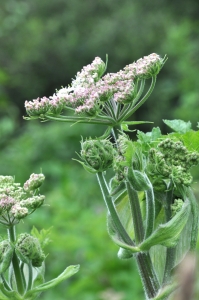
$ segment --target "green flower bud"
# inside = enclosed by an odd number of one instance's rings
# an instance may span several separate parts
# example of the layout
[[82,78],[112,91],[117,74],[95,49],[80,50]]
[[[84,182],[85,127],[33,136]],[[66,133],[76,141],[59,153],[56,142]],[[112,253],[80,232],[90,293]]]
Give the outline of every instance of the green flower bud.
[[38,195],[40,196],[35,196],[21,201],[20,204],[21,207],[26,207],[28,209],[32,209],[34,210],[38,208],[43,204],[45,197],[44,195]]
[[133,254],[130,250],[126,249],[120,247],[119,252],[118,250],[118,254],[117,254],[119,259],[128,259],[133,257]]
[[151,184],[146,174],[136,170],[133,170],[133,168],[129,168],[127,177],[134,190],[139,191],[145,191],[151,188]]
[[38,188],[41,186],[45,178],[46,177],[42,174],[33,174],[35,173],[31,174],[29,179],[24,183],[24,190],[29,192]]
[[13,248],[8,240],[3,240],[5,241],[0,242],[0,274],[6,271],[10,265],[12,258],[14,249]]
[[30,263],[28,262],[32,261],[32,265],[36,267],[40,267],[45,258],[45,256],[42,250],[40,243],[38,239],[26,233],[22,233],[24,234],[20,234],[17,240],[16,246],[16,250],[17,254],[21,260],[25,263]]
[[182,199],[175,199],[173,204],[171,205],[172,217],[176,215],[181,209],[184,203]]
[[0,179],[0,187],[1,187],[8,184],[13,184],[14,182],[14,177],[10,176],[2,176],[1,174]]
[[81,144],[82,149],[81,152],[81,157],[84,161],[83,166],[89,171],[94,173],[98,172],[102,172],[105,171],[112,166],[114,157],[115,151],[112,144],[109,140],[103,139],[105,140],[95,140],[89,139],[91,140],[82,141]]

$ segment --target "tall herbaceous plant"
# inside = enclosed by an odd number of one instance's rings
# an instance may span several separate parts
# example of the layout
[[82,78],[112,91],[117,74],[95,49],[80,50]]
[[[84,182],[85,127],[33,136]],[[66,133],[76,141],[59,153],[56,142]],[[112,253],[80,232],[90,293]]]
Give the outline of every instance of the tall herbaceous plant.
[[[191,123],[178,120],[163,120],[174,131],[167,135],[163,135],[157,126],[147,133],[137,130],[137,141],[132,141],[128,135],[129,126],[145,123],[145,121],[132,122],[128,120],[133,114],[150,96],[155,86],[157,76],[167,60],[154,53],[138,60],[116,73],[105,73],[107,66],[107,58],[105,63],[97,56],[90,65],[84,67],[76,76],[70,85],[57,90],[53,96],[40,98],[25,102],[28,120],[40,119],[44,121],[56,121],[72,123],[80,123],[97,124],[104,127],[104,134],[94,139],[89,137],[81,142],[81,151],[77,159],[88,172],[95,174],[107,209],[107,223],[108,232],[113,242],[118,245],[118,259],[135,259],[141,277],[146,299],[168,299],[173,292],[179,288],[179,283],[176,276],[175,270],[188,252],[195,250],[198,231],[198,209],[191,185],[193,180],[190,169],[199,163],[199,132],[191,129]],[[150,81],[149,87],[145,87],[145,81]],[[111,180],[106,180],[112,176]]]

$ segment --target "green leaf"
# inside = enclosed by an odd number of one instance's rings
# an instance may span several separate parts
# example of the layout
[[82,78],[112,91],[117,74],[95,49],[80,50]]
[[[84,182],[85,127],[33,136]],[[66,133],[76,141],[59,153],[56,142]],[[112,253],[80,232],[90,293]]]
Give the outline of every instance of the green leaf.
[[47,229],[43,229],[39,231],[38,230],[34,225],[31,231],[31,235],[37,238],[39,241],[42,248],[42,249],[51,242],[50,238],[49,238],[52,228],[53,227],[51,227]]
[[153,123],[154,122],[146,121],[124,121],[121,123],[121,127],[123,131],[132,132],[136,130],[129,130],[128,125],[136,125],[149,123]]
[[152,299],[155,300],[164,300],[168,298],[168,296],[169,296],[180,286],[176,283],[172,283],[174,284],[168,285],[166,286],[159,291],[157,296],[154,298]]
[[56,278],[52,280],[42,284],[34,288],[26,293],[25,296],[27,299],[36,293],[47,290],[55,286],[68,278],[72,276],[79,271],[80,266],[78,265],[72,265],[68,267]]
[[129,132],[133,132],[137,130],[133,129],[135,130],[131,130],[129,129],[127,124],[126,123],[122,123],[121,125],[121,129],[124,131]]
[[[116,229],[112,219],[110,215],[111,214],[108,214],[107,219],[107,226],[108,232],[110,236],[114,243],[118,245],[121,249],[128,250],[132,251],[130,252],[133,253],[140,252],[140,250],[139,248],[135,246],[135,247],[127,245],[119,235]],[[120,253],[118,253],[118,257],[121,258],[120,255]],[[119,250],[119,252],[124,252],[123,250]],[[129,256],[129,253],[128,254]]]
[[151,247],[149,251],[150,257],[155,271],[157,276],[160,283],[161,284],[163,280],[164,272],[165,268],[166,256],[166,250],[167,248],[161,245],[156,245],[152,247]]
[[[19,295],[16,291],[9,291],[6,289],[5,288],[3,284],[4,283],[0,283],[0,300],[24,300],[24,297]],[[32,299],[31,297],[30,299]]]
[[190,151],[195,151],[199,152],[199,131],[198,131],[191,130],[183,134],[177,133],[172,133],[167,136],[167,137],[171,137],[171,138],[175,137],[182,141],[183,142],[185,147]]
[[182,209],[171,219],[171,220],[164,224],[160,224],[156,230],[145,240],[138,247],[142,250],[149,250],[152,246],[160,244],[161,245],[168,247],[175,247],[179,239],[181,233],[188,220],[190,213],[190,205],[188,201],[183,205]]
[[144,132],[138,130],[137,132],[137,136],[138,140],[142,143],[150,143],[155,141],[161,137],[162,136],[161,131],[159,127],[154,127],[151,132],[144,133]]
[[174,120],[163,120],[163,122],[173,130],[180,133],[185,133],[191,130],[191,123],[190,121],[186,122],[182,120],[177,120],[178,119]]
[[80,161],[76,159],[72,159],[80,163],[84,168],[84,169],[90,173],[95,174],[97,173],[97,171],[91,167],[87,165],[81,161]]

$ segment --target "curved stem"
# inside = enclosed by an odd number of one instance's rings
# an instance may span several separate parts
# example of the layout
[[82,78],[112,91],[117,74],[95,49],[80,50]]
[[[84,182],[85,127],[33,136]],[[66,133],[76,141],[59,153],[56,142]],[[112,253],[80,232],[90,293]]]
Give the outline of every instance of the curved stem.
[[155,203],[154,199],[153,186],[151,185],[150,189],[149,189],[145,191],[146,199],[146,226],[145,235],[145,239],[151,235],[154,229],[155,211]]
[[152,81],[149,89],[145,95],[137,104],[137,105],[134,106],[126,115],[121,118],[120,116],[120,119],[117,121],[121,121],[120,122],[125,120],[129,118],[141,105],[145,102],[152,92],[155,86],[156,80],[156,76],[154,77],[152,77]]
[[[19,264],[19,261],[15,251],[14,250],[12,261],[13,269],[17,286],[18,292],[22,295],[24,291],[23,277],[22,276]],[[16,239],[15,226],[12,226],[8,228],[8,236],[9,240],[11,243],[15,243]]]
[[28,265],[29,275],[28,280],[27,291],[28,291],[32,288],[33,276],[32,264],[30,262]]
[[[176,251],[176,247],[172,247],[174,248],[167,248],[166,253],[166,260],[164,274],[163,280],[163,284],[168,284],[171,280],[171,273],[174,266]],[[165,212],[166,222],[167,222],[171,219],[172,215],[171,210],[171,206],[173,198],[173,186],[171,182],[166,193],[165,206]]]
[[134,230],[136,245],[137,245],[143,241],[144,235],[144,228],[143,223],[140,206],[139,200],[137,192],[133,189],[129,182],[126,182],[126,186],[129,198],[130,205],[132,218],[133,222]]
[[123,109],[124,110],[122,110],[120,115],[119,120],[122,120],[128,112],[129,111],[133,108],[140,98],[143,92],[145,84],[145,80],[143,79],[142,78],[139,90],[135,98],[136,99],[133,99],[131,104],[126,107],[125,105]]
[[110,126],[116,123],[115,122],[113,119],[106,120],[109,118],[105,118],[105,120],[101,115],[99,119],[89,118],[91,119],[85,117],[80,118],[76,117],[78,118],[73,117],[75,118],[70,117],[68,118],[64,116],[55,117],[47,115],[45,115],[45,118],[51,120],[63,122],[74,123],[81,123],[94,124],[98,124]]
[[104,200],[111,217],[117,230],[117,231],[125,243],[129,245],[134,245],[133,241],[131,239],[123,226],[120,220],[113,202],[110,196],[102,173],[100,172],[96,174],[97,176],[98,181],[103,197]]

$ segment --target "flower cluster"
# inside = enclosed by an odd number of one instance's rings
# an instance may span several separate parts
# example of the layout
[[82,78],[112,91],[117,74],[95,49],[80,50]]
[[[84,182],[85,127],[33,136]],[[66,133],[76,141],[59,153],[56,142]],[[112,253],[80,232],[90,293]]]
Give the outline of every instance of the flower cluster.
[[190,168],[195,165],[199,164],[199,154],[196,152],[191,152],[187,150],[183,143],[179,141],[175,142],[168,138],[158,144],[158,149],[151,148],[149,152],[149,167],[148,169],[151,176],[155,178],[169,179],[175,184],[182,184],[189,187],[192,182],[192,177],[190,172]]
[[28,215],[32,213],[32,212],[43,204],[45,196],[37,194],[39,185],[40,186],[45,178],[43,174],[32,174],[29,179],[25,182],[22,188],[19,183],[15,183],[13,176],[0,176],[0,223],[7,225],[18,223],[20,219],[24,218]]
[[25,107],[28,115],[38,117],[47,114],[60,114],[64,107],[69,107],[74,109],[77,114],[87,113],[90,115],[97,115],[103,107],[103,103],[107,101],[111,98],[115,101],[125,104],[133,101],[136,95],[136,91],[135,87],[138,79],[147,79],[157,75],[161,69],[165,61],[157,54],[153,53],[138,60],[132,64],[128,65],[122,70],[116,73],[109,73],[102,77],[106,69],[106,64],[97,56],[92,63],[84,67],[81,71],[77,73],[76,78],[72,80],[71,86],[64,87],[59,90],[52,96],[48,98],[45,97],[36,99],[32,101],[25,101]]
[[126,72],[132,74],[136,77],[147,79],[151,78],[152,76],[156,76],[160,71],[164,63],[164,59],[161,58],[158,54],[154,53],[153,53],[149,55],[142,58],[141,58],[134,63],[126,66],[125,69]]

